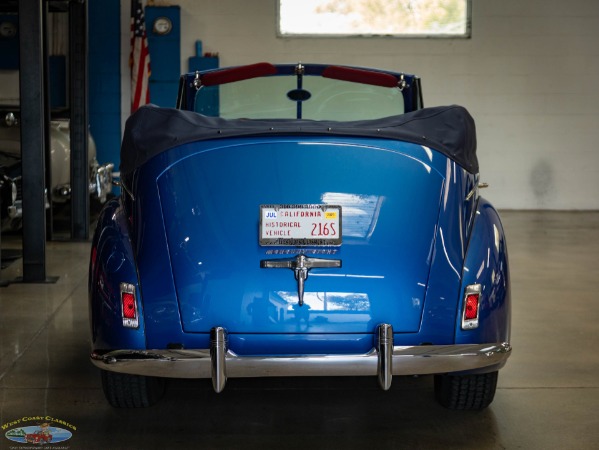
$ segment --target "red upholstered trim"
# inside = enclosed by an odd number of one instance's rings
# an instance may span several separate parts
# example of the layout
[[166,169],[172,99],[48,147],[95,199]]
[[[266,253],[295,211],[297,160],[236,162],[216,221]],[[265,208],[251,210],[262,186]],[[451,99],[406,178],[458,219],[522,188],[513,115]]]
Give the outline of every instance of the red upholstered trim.
[[243,80],[276,74],[277,70],[274,65],[265,62],[249,65],[230,68],[204,74],[201,78],[202,85],[208,86],[224,84]]
[[360,69],[338,66],[328,66],[322,73],[322,77],[340,80],[387,87],[395,87],[398,85],[398,81],[396,77],[390,74]]

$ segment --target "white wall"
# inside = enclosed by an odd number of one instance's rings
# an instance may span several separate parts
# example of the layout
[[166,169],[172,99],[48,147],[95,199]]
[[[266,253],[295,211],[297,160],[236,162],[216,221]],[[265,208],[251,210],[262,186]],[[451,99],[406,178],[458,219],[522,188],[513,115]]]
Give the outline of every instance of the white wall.
[[276,0],[179,0],[171,3],[181,5],[182,23],[182,70],[187,72],[187,58],[195,53],[195,40],[202,39],[205,51],[220,53],[221,65],[236,65],[261,61],[280,62],[322,62],[370,66],[415,73],[422,76],[426,106],[457,103],[467,107],[477,121],[481,177],[491,185],[485,194],[497,207],[520,209],[599,209],[599,0],[572,0],[568,2],[553,0],[473,0],[473,38],[456,40],[375,38],[285,39],[276,37]]
[[[414,73],[422,77],[426,106],[457,103],[467,106],[477,121],[481,175],[491,186],[484,194],[500,208],[528,209],[599,209],[599,0],[473,0],[473,38],[455,40],[374,38],[285,39],[276,37],[276,0],[172,0],[170,4],[180,4],[182,16],[182,71],[187,71],[187,58],[195,54],[195,40],[202,39],[205,52],[219,52],[222,65],[236,65],[260,61],[283,62],[323,62],[377,67]],[[122,0],[123,53],[122,57],[123,91],[122,100],[124,120],[129,110],[128,52],[129,38],[129,0]],[[18,74],[14,71],[0,71],[0,97],[3,103],[18,103]],[[155,0],[155,5],[168,2]]]

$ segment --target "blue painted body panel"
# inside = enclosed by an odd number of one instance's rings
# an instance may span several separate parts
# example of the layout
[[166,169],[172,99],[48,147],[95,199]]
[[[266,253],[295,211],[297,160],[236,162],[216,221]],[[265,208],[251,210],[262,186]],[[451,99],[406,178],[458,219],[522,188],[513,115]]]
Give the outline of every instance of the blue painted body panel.
[[[94,349],[163,348],[173,344],[187,348],[209,348],[209,328],[223,325],[229,332],[229,348],[237,354],[342,354],[367,352],[373,347],[373,331],[380,322],[393,324],[395,345],[501,342],[509,339],[509,283],[504,233],[496,212],[488,202],[475,196],[465,201],[466,195],[479,181],[441,153],[419,145],[383,139],[278,136],[205,141],[177,146],[152,158],[135,172],[131,184],[136,200],[125,204],[125,196],[108,204],[100,218],[93,244],[97,251],[97,263],[91,268],[90,289],[93,343]],[[273,203],[326,203],[343,205],[344,235],[341,247],[303,249],[307,255],[343,260],[342,268],[312,270],[306,283],[305,306],[298,307],[296,282],[290,269],[260,269],[260,259],[287,258],[300,250],[292,247],[261,247],[258,243],[259,205]],[[481,282],[483,289],[479,329],[464,331],[460,327],[464,285]],[[119,300],[119,282],[137,285],[141,318],[139,329],[123,329]]]
[[[297,140],[265,140],[239,141],[198,152],[192,145],[181,150],[192,154],[171,164],[157,179],[158,190],[184,331],[206,333],[218,323],[231,333],[293,333],[299,329],[309,333],[367,333],[383,321],[391,323],[398,332],[415,332],[419,328],[429,267],[429,254],[433,244],[443,178],[437,171],[409,154],[425,153],[421,147],[410,144],[394,144],[395,150],[377,146],[377,142],[325,141],[313,139]],[[341,204],[344,230],[342,246],[330,249],[343,263],[342,269],[313,269],[306,283],[305,306],[298,306],[297,285],[291,270],[261,270],[259,260],[274,257],[267,254],[269,247],[258,246],[259,204]],[[308,246],[306,255],[314,254]],[[365,174],[377,173],[376,178]],[[410,174],[399,178],[399,173]]]
[[134,284],[139,297],[139,286],[136,267],[126,223],[127,218],[123,208],[118,200],[110,200],[105,206],[99,218],[92,244],[92,256],[90,265],[89,288],[89,309],[92,337],[92,345],[94,349],[110,349],[121,348],[125,344],[127,348],[136,349],[144,349],[146,345],[144,317],[142,304],[137,305],[140,311],[140,326],[136,329],[122,327],[122,311],[120,301],[120,282]]
[[[102,270],[91,277],[105,289],[91,289],[95,348],[163,348],[172,343],[191,348],[207,348],[209,328],[218,325],[228,328],[231,349],[240,354],[271,354],[350,353],[368,351],[373,345],[372,331],[379,322],[393,323],[396,345],[443,344],[502,340],[507,317],[493,319],[494,309],[481,306],[481,323],[487,325],[475,330],[459,331],[462,285],[479,282],[470,269],[462,276],[465,257],[477,262],[486,250],[493,223],[500,235],[504,236],[492,207],[483,201],[473,226],[475,198],[465,202],[464,196],[478,180],[442,155],[422,146],[389,140],[312,138],[252,138],[187,144],[155,156],[136,173],[133,186],[137,194],[132,215],[137,226],[129,237],[123,207],[114,201],[103,212],[94,241]],[[259,247],[258,242],[258,208],[261,203],[353,203],[344,213],[344,243],[338,248],[326,248],[334,254],[320,256],[343,259],[342,269],[313,269],[306,283],[306,305],[299,308],[293,271],[260,269],[259,260],[287,257],[298,249]],[[122,330],[118,298],[118,283],[124,281],[136,284],[139,273],[140,306],[144,312],[139,330]],[[504,292],[484,286],[485,298],[499,298]],[[124,260],[117,270],[110,268],[115,258]],[[350,213],[362,201],[363,211]],[[317,254],[312,247],[305,254]],[[492,260],[501,262],[501,254]]]
[[[479,327],[473,330],[461,330],[460,326],[456,323],[456,343],[497,342],[510,342],[511,299],[508,257],[505,235],[498,213],[488,201],[480,197],[474,221],[474,230],[469,245],[464,267],[462,285],[482,284],[482,292],[480,304]],[[461,298],[459,311],[463,309]]]

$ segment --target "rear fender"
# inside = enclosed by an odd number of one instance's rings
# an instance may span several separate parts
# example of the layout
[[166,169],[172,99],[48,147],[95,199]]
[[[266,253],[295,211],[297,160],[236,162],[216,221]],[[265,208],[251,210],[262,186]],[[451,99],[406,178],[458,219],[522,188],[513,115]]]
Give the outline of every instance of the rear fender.
[[[488,201],[481,197],[479,200],[465,261],[461,289],[461,295],[456,323],[456,344],[495,342],[509,342],[511,309],[510,302],[510,286],[508,258],[505,235],[498,213]],[[479,324],[477,328],[469,330],[462,330],[461,322],[464,305],[464,291],[467,285],[480,284],[482,288],[479,309]]]
[[[92,244],[88,290],[89,304],[89,310],[92,334],[92,346],[94,350],[103,350],[124,348],[139,349],[145,349],[146,342],[144,318],[137,273],[128,231],[126,214],[121,202],[115,199],[106,204],[99,218]],[[120,283],[128,283],[135,287],[139,323],[137,328],[125,328],[123,324],[122,309],[120,299]]]
[[[440,202],[439,216],[434,247],[430,253],[431,266],[426,295],[425,305],[420,332],[417,338],[419,344],[433,344],[438,345],[454,343],[455,328],[454,324],[458,305],[461,280],[461,270],[463,266],[469,234],[471,233],[473,210],[476,206],[473,198],[466,197],[466,193],[471,190],[475,181],[475,176],[468,173],[454,162],[446,159],[445,178],[445,184]],[[396,342],[405,346],[414,342],[405,340],[413,338],[403,335],[395,335]]]

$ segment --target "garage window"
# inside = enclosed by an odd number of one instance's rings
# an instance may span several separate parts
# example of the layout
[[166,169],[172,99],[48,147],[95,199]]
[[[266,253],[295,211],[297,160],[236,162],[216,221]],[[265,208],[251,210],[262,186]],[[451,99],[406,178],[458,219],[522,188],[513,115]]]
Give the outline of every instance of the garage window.
[[301,37],[352,36],[375,37],[385,36],[404,37],[439,37],[443,38],[470,37],[470,0],[278,0],[278,32],[280,37]]

